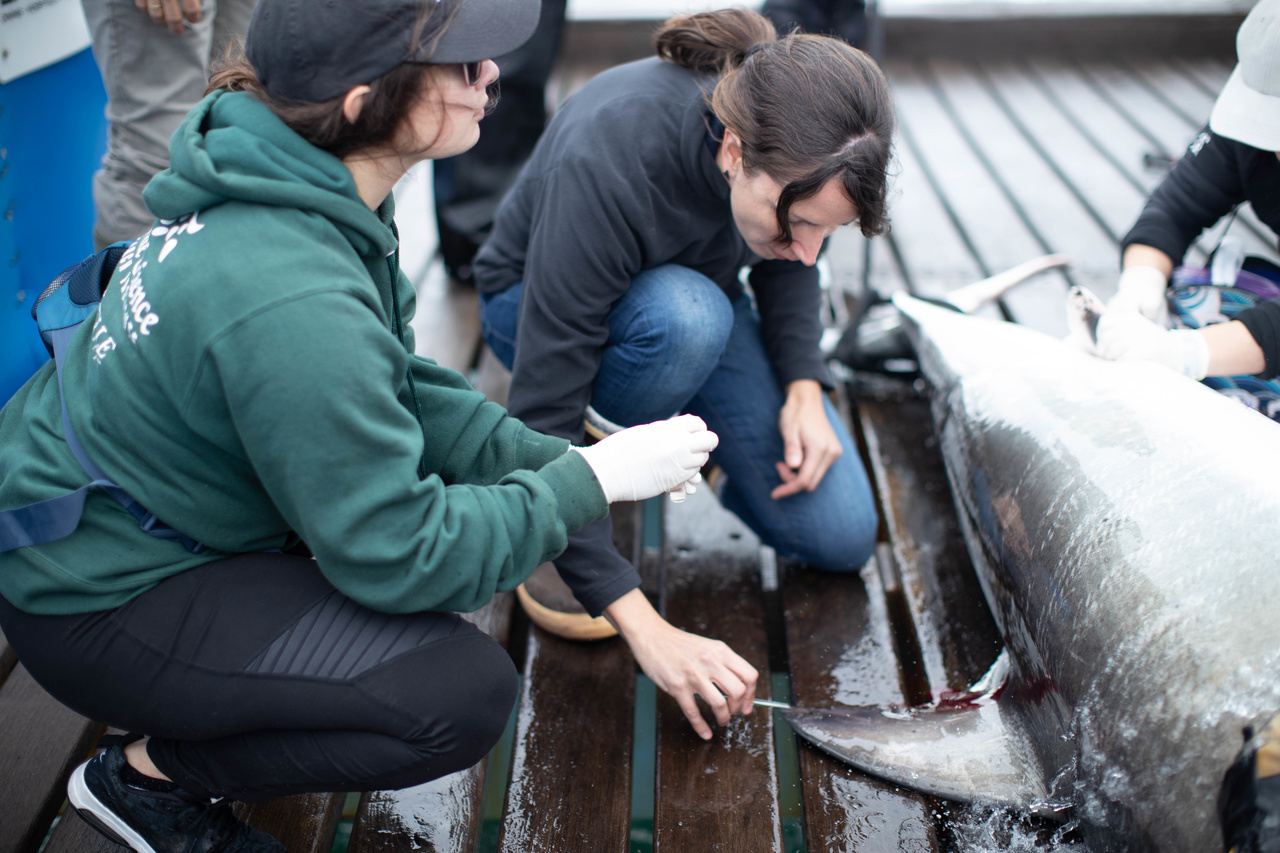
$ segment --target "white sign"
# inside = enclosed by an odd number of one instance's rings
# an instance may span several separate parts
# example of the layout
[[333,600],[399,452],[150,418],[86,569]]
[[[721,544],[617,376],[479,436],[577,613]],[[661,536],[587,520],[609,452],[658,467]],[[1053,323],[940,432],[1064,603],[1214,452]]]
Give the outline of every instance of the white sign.
[[80,0],[0,0],[0,84],[9,82],[18,77],[59,61],[81,51],[90,44],[90,39]]

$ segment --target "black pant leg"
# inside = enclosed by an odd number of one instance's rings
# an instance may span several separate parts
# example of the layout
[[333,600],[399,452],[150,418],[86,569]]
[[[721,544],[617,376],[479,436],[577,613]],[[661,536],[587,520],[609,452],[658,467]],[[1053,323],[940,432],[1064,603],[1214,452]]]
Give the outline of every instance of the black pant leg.
[[182,572],[115,610],[69,616],[35,616],[22,613],[0,598],[0,626],[27,669],[55,698],[89,718],[152,736],[147,750],[160,769],[189,791],[211,796],[256,799],[302,792],[386,789],[418,784],[468,766],[483,757],[500,736],[515,700],[517,677],[507,653],[471,624],[449,613],[383,614],[365,608],[330,587],[312,560],[280,554],[249,554]]

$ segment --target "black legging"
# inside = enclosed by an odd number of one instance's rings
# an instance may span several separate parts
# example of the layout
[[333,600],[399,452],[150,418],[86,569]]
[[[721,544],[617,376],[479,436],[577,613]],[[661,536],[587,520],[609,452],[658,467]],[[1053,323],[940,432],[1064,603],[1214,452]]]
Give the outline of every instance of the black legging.
[[186,790],[205,796],[252,800],[298,793],[396,789],[418,784],[470,766],[483,757],[502,734],[517,695],[517,675],[509,657],[492,639],[454,613],[383,614],[358,605],[328,584],[311,559],[258,552],[184,571],[114,610],[65,616],[35,616],[19,611],[0,596],[0,627],[30,674],[58,700],[90,719],[151,736],[147,752],[158,768]]

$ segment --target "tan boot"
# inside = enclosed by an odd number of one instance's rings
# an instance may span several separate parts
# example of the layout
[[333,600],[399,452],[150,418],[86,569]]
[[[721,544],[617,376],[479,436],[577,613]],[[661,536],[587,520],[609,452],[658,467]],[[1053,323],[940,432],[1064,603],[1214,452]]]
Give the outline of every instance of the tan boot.
[[532,622],[551,634],[567,639],[581,641],[597,640],[615,636],[618,630],[604,617],[591,617],[562,579],[552,563],[547,562],[540,565],[516,591],[519,601]]

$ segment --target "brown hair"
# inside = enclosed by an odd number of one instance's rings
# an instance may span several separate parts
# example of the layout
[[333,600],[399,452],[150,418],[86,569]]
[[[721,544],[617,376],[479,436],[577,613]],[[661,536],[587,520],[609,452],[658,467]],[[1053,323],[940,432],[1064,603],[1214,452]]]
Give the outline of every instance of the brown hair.
[[[416,61],[402,63],[369,83],[370,92],[356,121],[348,122],[343,112],[343,95],[319,103],[272,96],[259,80],[240,43],[231,42],[222,58],[214,62],[206,94],[222,88],[231,92],[245,92],[264,104],[291,129],[311,144],[340,158],[362,149],[385,145],[392,141],[408,113],[426,91],[425,79],[430,55],[456,13],[457,0],[424,1],[414,28],[409,35],[412,44],[425,45],[425,49],[412,51]],[[489,111],[497,102],[496,84],[490,90]]]
[[789,211],[793,204],[816,195],[829,180],[838,177],[848,198],[856,205],[861,232],[868,237],[887,233],[887,172],[891,157],[894,114],[887,83],[876,63],[863,52],[834,37],[794,33],[778,39],[774,26],[760,14],[741,8],[673,17],[654,36],[658,56],[695,72],[718,75],[708,102],[715,117],[742,140],[744,168],[751,172],[761,170],[784,186],[776,208],[782,243],[791,242]]

